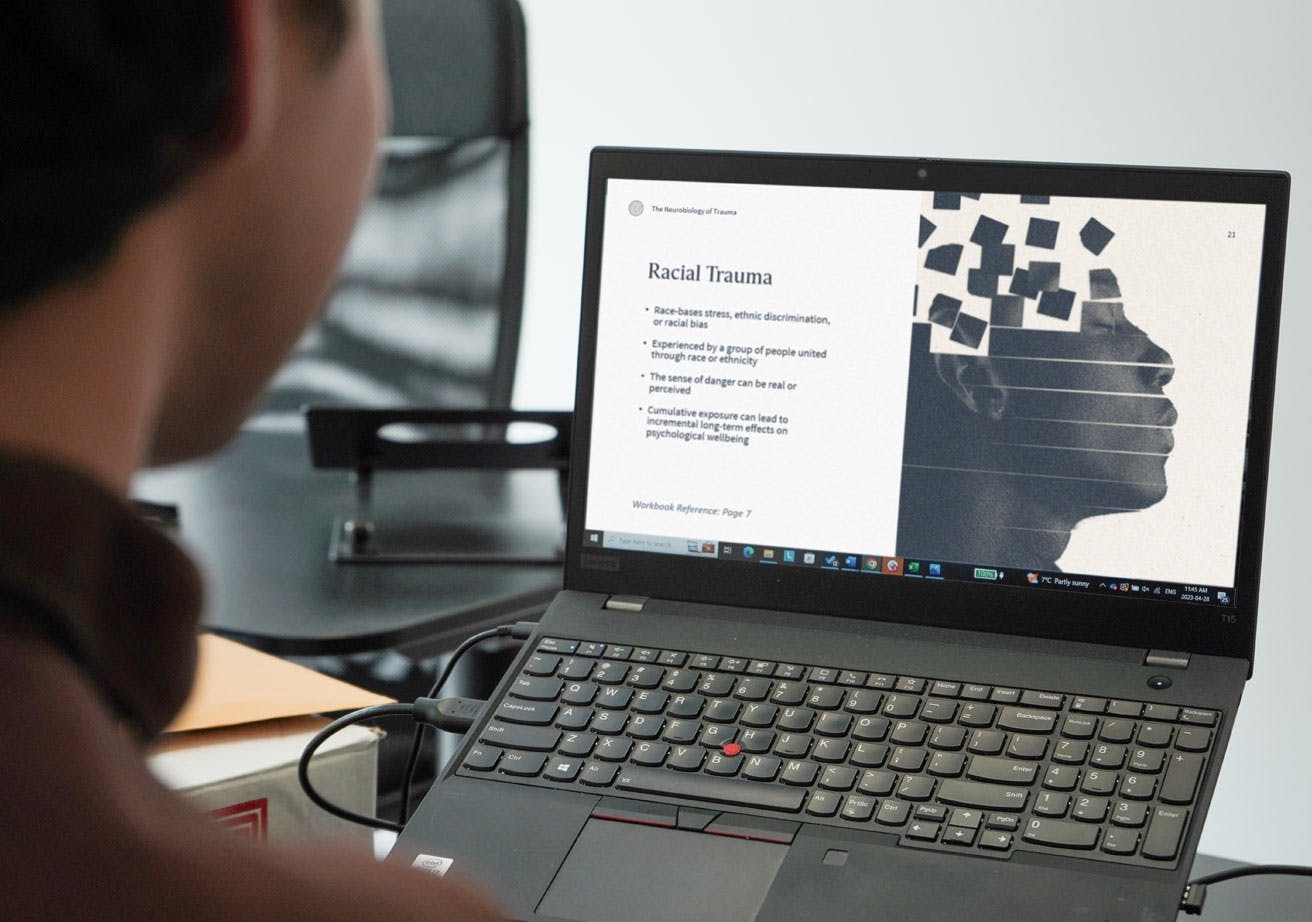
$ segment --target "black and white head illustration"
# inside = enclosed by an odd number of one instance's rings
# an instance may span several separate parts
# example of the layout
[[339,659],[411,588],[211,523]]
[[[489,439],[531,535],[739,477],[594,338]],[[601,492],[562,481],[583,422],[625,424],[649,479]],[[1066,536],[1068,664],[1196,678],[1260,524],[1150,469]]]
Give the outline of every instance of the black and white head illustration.
[[1117,230],[1098,220],[1096,200],[993,194],[927,193],[922,210],[898,552],[905,555],[1053,570],[1077,522],[1085,518],[1146,508],[1164,499],[1167,489],[1165,465],[1172,448],[1176,409],[1163,391],[1175,371],[1170,355],[1133,322],[1135,292],[1122,291],[1116,274]]

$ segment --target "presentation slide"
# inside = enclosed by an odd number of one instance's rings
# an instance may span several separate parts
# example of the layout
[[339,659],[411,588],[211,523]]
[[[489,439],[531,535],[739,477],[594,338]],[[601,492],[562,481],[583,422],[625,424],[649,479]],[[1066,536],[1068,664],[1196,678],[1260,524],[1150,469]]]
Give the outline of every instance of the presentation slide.
[[914,248],[922,206],[919,192],[612,180],[607,191],[586,528],[611,532],[892,553],[896,540],[917,264]]

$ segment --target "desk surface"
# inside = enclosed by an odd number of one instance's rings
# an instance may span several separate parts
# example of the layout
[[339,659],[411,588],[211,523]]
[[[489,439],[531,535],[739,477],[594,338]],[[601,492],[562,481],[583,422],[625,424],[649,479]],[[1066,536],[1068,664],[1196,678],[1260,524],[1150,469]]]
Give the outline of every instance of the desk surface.
[[[142,473],[133,488],[136,498],[179,505],[181,536],[207,572],[207,627],[273,653],[314,655],[381,649],[424,639],[448,647],[477,629],[537,612],[562,585],[559,566],[496,564],[336,564],[327,555],[333,518],[352,510],[355,492],[345,472],[312,470],[303,434],[245,432],[222,453],[204,461]],[[562,520],[554,471],[487,472],[439,471],[382,473],[377,476],[374,499],[375,518],[421,518],[444,523],[452,541],[485,543],[498,530]]]

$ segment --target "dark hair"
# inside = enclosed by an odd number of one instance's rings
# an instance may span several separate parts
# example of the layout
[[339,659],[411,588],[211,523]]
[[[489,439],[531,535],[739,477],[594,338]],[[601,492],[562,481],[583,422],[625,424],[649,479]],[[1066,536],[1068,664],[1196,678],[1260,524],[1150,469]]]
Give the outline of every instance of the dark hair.
[[[22,302],[45,288],[94,268],[107,256],[130,219],[164,197],[203,159],[222,127],[231,82],[229,4],[219,0],[8,0],[0,5],[0,310]],[[345,0],[296,0],[295,7],[312,26],[326,58],[343,42],[348,24]]]

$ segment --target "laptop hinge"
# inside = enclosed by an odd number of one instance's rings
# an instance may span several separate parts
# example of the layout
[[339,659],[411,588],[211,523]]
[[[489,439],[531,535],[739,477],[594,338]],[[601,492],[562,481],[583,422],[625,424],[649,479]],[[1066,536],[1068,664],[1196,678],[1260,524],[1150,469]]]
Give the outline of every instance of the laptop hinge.
[[605,609],[614,611],[635,612],[641,612],[649,597],[616,595],[608,598],[604,605]]
[[1190,662],[1190,654],[1182,652],[1155,650],[1149,650],[1144,661],[1145,665],[1165,668],[1182,669],[1187,669]]

